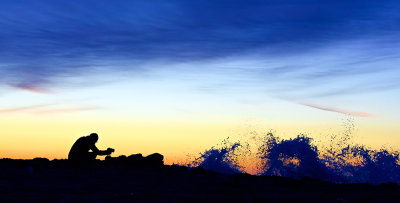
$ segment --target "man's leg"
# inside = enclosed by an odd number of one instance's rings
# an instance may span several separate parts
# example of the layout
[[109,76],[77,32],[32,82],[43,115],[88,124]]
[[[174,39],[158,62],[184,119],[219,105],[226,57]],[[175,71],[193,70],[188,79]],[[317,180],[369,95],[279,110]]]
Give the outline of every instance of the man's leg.
[[89,152],[88,155],[88,160],[91,161],[96,159],[97,155],[97,154],[93,152]]

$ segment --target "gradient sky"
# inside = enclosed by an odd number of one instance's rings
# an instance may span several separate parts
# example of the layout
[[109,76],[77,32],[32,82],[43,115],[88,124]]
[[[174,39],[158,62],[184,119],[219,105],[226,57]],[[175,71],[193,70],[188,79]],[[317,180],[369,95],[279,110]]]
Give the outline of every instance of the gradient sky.
[[345,131],[343,120],[350,118],[355,126],[354,135],[359,143],[375,147],[383,146],[398,149],[400,145],[400,67],[400,5],[399,1],[331,0],[290,0],[238,1],[234,0],[200,1],[175,0],[171,1],[84,0],[79,2],[55,0],[3,0],[0,4],[0,157],[29,158],[40,156],[51,158],[66,158],[69,148],[78,137],[97,132],[100,136],[98,147],[116,147],[116,155],[159,152],[165,155],[167,163],[180,162],[189,154],[195,154],[218,143],[227,137],[244,137],[252,131],[263,132],[273,130],[283,137],[292,137],[302,132],[322,140],[332,134],[339,134]]

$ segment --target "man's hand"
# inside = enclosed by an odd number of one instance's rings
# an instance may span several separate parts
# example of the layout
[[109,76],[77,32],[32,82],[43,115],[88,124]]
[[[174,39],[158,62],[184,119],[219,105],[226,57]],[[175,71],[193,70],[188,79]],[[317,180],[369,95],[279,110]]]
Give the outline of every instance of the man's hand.
[[115,150],[112,148],[107,148],[107,152],[110,154],[114,152]]

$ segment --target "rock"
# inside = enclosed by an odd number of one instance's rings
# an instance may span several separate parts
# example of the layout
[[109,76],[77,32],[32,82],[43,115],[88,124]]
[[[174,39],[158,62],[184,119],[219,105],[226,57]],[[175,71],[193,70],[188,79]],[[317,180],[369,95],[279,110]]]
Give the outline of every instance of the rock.
[[152,166],[160,166],[164,164],[163,160],[164,156],[158,153],[153,153],[155,154],[148,155],[148,156],[144,158],[145,162],[145,164]]

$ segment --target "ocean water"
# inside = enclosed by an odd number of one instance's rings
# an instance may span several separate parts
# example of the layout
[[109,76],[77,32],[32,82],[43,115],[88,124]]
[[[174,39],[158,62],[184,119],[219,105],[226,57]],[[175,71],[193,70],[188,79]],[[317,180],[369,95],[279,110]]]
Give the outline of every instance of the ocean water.
[[[313,178],[336,183],[364,183],[377,184],[390,182],[394,182],[400,184],[400,164],[398,152],[384,149],[373,150],[365,146],[355,144],[351,142],[351,132],[355,125],[351,122],[346,124],[347,129],[341,136],[331,135],[327,146],[317,146],[312,138],[306,135],[301,134],[293,138],[286,139],[282,139],[276,136],[271,132],[266,132],[258,138],[256,143],[249,144],[247,140],[241,140],[234,142],[230,142],[229,138],[224,140],[218,147],[213,147],[200,154],[189,166],[192,167],[201,167],[205,169],[227,174],[242,173],[247,172],[239,160],[245,160],[250,157],[257,159],[257,175],[266,176],[280,176],[298,179],[305,177]],[[256,152],[251,152],[251,148],[256,148]]]

